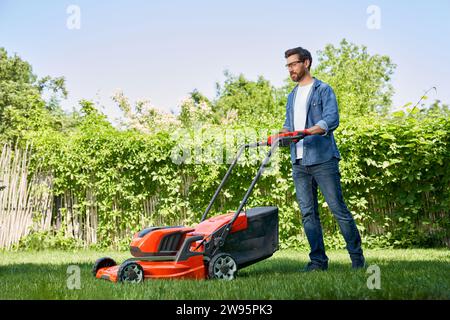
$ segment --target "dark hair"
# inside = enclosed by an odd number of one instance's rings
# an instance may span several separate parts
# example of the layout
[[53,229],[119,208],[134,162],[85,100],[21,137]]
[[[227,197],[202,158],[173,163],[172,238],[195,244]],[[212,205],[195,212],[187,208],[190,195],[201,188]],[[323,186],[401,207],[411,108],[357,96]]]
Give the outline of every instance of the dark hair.
[[296,54],[298,55],[301,62],[305,62],[303,61],[308,60],[310,61],[310,65],[308,69],[310,69],[312,65],[312,58],[311,53],[307,50],[301,47],[295,47],[297,48],[290,49],[285,52],[285,56],[286,60],[289,56]]

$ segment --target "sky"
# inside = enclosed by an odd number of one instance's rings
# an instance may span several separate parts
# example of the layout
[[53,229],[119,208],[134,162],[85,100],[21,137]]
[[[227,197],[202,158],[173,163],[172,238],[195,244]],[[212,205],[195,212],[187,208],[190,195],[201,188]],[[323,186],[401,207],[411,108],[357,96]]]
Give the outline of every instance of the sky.
[[[339,1],[311,0],[281,1],[249,0],[206,1],[156,0],[149,1],[127,0],[73,0],[69,1],[45,0],[38,1],[16,0],[0,0],[0,45],[11,55],[16,53],[33,66],[33,71],[39,76],[65,77],[69,98],[61,103],[64,109],[70,111],[83,99],[91,99],[102,105],[102,110],[113,122],[121,113],[110,97],[119,89],[132,100],[149,99],[152,105],[162,110],[178,112],[180,102],[195,88],[210,98],[216,97],[216,83],[223,83],[225,69],[255,81],[260,74],[276,86],[281,86],[288,75],[285,65],[284,50],[301,45],[311,51],[314,63],[317,59],[317,52],[329,44],[337,45],[344,38],[353,43],[367,46],[369,54],[388,55],[397,66],[392,81],[395,91],[393,106],[398,107],[410,102],[416,103],[425,91],[434,86],[438,89],[428,94],[430,100],[438,99],[450,105],[450,0],[420,1],[375,1],[353,0]],[[72,10],[74,5],[80,14]]]

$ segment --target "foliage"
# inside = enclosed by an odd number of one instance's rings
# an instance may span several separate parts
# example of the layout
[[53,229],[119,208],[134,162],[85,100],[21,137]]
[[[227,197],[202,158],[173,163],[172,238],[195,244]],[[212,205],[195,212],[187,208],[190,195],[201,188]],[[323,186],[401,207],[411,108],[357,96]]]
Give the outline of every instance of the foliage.
[[390,83],[391,77],[396,66],[388,56],[370,55],[367,51],[367,47],[353,44],[344,39],[337,48],[329,43],[324,50],[318,51],[318,63],[317,67],[313,69],[313,75],[331,85],[335,92],[337,97],[341,116],[352,115],[363,115],[369,112],[373,112],[377,111],[385,114],[389,109],[393,92],[393,88]]
[[[19,141],[27,131],[36,130],[50,126],[54,127],[58,126],[57,119],[52,116],[52,111],[61,112],[58,102],[58,95],[65,97],[67,94],[64,82],[64,78],[56,78],[46,77],[39,79],[33,74],[31,65],[16,55],[9,57],[5,49],[0,47],[0,140],[9,141]],[[48,102],[42,97],[48,92],[52,95]]]
[[217,98],[212,107],[214,114],[213,123],[220,124],[236,123],[243,127],[248,126],[256,128],[278,128],[282,126],[282,118],[280,115],[284,116],[286,98],[283,91],[272,86],[269,82],[261,76],[255,81],[250,81],[242,75],[235,76],[226,71],[225,74],[226,78],[223,86],[217,84]]
[[350,119],[340,126],[336,134],[339,146],[344,158],[342,165],[342,179],[346,196],[358,221],[363,224],[368,223],[378,226],[376,232],[390,236],[393,246],[435,245],[449,239],[450,222],[448,218],[450,203],[449,176],[450,170],[447,164],[450,153],[450,125],[448,108],[435,106],[427,110],[420,111],[416,109],[406,112],[400,111],[387,118],[382,118],[372,115]]
[[25,250],[36,251],[57,249],[64,250],[68,250],[81,249],[84,245],[82,241],[74,238],[68,237],[64,234],[64,230],[60,229],[59,231],[41,231],[33,232],[19,240],[19,243],[15,245],[14,250]]
[[124,119],[121,124],[124,128],[137,130],[149,134],[162,130],[169,131],[173,128],[179,126],[180,122],[175,115],[163,112],[152,106],[148,100],[137,100],[134,107],[132,107],[130,102],[123,92],[119,90],[114,94],[112,98],[117,104],[123,113]]

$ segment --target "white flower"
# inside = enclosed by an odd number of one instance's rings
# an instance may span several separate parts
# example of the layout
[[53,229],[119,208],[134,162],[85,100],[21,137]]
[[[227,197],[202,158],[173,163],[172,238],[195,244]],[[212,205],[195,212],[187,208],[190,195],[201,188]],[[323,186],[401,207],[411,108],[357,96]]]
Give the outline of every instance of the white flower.
[[234,109],[228,111],[225,118],[223,122],[225,124],[230,124],[236,120],[238,119],[238,111]]
[[209,113],[211,111],[209,107],[206,102],[202,101],[199,106],[199,107],[202,112]]

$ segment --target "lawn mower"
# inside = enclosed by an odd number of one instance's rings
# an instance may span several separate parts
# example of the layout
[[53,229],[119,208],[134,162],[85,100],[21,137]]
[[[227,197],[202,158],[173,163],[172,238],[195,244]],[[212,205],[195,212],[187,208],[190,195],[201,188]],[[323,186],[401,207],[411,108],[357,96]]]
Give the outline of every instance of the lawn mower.
[[[130,250],[133,258],[128,259],[118,266],[113,259],[106,257],[96,260],[92,270],[93,274],[96,278],[117,282],[125,282],[138,283],[145,279],[160,278],[220,279],[229,280],[234,279],[238,270],[262,260],[271,257],[278,248],[278,208],[271,206],[250,208],[246,211],[242,211],[255,185],[262,174],[277,146],[287,146],[292,142],[296,142],[305,137],[305,131],[295,131],[272,135],[265,141],[242,145],[213,196],[202,216],[200,223],[196,227],[174,226],[166,226],[150,227],[136,233],[131,241]],[[246,149],[270,145],[268,153],[262,162],[257,172],[237,210],[206,219],[207,215],[218,195],[231,173],[239,158]]]

